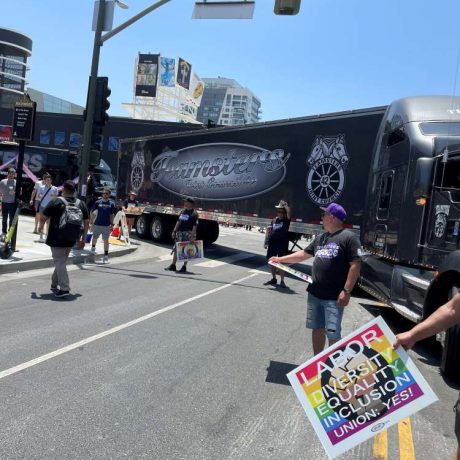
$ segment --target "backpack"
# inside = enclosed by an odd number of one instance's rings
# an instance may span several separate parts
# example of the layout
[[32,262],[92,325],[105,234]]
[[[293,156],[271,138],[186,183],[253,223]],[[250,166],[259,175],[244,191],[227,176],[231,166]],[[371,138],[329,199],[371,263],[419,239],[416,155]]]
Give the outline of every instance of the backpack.
[[62,241],[72,241],[76,242],[80,237],[83,224],[83,213],[80,207],[80,200],[76,199],[74,203],[69,202],[63,197],[59,197],[65,204],[65,208],[59,220],[58,229],[58,238]]

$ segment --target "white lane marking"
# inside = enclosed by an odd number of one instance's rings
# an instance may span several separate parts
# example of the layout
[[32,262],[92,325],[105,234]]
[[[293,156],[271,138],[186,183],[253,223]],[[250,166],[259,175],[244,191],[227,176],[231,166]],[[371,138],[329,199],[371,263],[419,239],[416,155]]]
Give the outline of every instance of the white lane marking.
[[249,253],[239,253],[216,260],[209,260],[199,263],[192,265],[196,266],[210,268],[215,268],[226,264],[230,264],[235,262],[254,257],[254,255]]
[[159,261],[163,261],[172,260],[172,254],[167,254],[163,255],[159,257],[158,258]]
[[232,282],[197,295],[168,306],[112,328],[92,336],[66,346],[31,360],[15,366],[0,372],[0,379],[4,378],[39,364],[73,350],[113,334],[167,312],[179,307],[237,284],[256,276],[256,272]]

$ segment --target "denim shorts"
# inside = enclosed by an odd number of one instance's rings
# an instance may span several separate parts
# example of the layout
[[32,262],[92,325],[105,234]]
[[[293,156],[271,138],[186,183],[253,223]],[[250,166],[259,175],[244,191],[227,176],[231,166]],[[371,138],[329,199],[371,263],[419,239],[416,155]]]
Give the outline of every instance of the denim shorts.
[[328,338],[336,341],[341,339],[341,324],[344,310],[345,309],[337,306],[337,300],[324,300],[316,297],[309,293],[307,301],[307,312],[306,327],[310,329],[324,329]]

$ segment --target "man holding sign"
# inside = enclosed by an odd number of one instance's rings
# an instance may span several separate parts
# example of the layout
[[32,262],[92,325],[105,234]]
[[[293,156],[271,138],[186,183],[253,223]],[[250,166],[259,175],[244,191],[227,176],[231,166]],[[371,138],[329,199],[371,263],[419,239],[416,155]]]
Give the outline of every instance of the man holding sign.
[[341,325],[344,308],[349,304],[351,292],[359,276],[361,265],[359,250],[361,246],[358,236],[353,232],[343,227],[346,219],[346,212],[343,207],[336,203],[331,203],[326,208],[322,208],[323,225],[325,233],[318,235],[307,248],[287,256],[270,258],[272,263],[297,263],[315,257],[312,272],[313,283],[308,287],[307,316],[307,328],[312,329],[312,337],[313,351],[315,355],[324,350],[327,336],[330,346],[341,339]]
[[[175,242],[188,242],[196,240],[196,234],[198,222],[198,214],[194,209],[194,200],[190,198],[186,198],[184,201],[184,208],[180,213],[172,234],[172,237]],[[176,272],[177,252],[177,245],[175,245],[173,259],[172,263],[165,270]],[[184,260],[183,266],[179,271],[179,273],[186,273],[186,269],[187,261]]]

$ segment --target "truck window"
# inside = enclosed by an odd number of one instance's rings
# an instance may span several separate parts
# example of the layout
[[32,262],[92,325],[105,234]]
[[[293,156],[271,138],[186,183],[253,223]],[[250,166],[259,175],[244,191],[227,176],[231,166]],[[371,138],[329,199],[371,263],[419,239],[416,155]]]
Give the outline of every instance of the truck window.
[[451,159],[446,163],[439,162],[436,173],[435,186],[443,188],[460,190],[460,158]]
[[394,171],[390,171],[382,174],[380,184],[379,197],[377,215],[377,220],[384,220],[388,219],[391,197],[393,181]]

